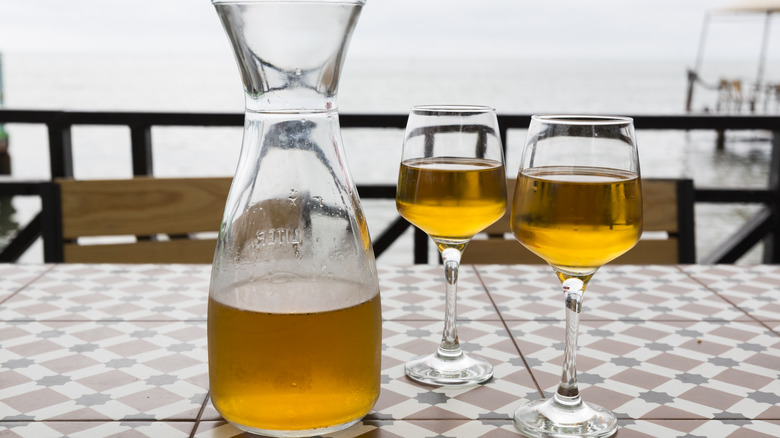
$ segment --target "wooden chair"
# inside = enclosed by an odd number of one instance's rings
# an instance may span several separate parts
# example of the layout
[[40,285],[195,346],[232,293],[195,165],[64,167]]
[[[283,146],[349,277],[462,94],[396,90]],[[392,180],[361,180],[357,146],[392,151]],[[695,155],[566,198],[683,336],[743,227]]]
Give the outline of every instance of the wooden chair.
[[[644,236],[634,248],[611,263],[624,264],[662,264],[695,263],[694,210],[694,189],[692,179],[642,179],[643,196]],[[464,252],[461,262],[472,264],[539,264],[545,262],[517,242],[511,233],[509,211],[503,217],[470,242]],[[511,205],[515,180],[508,180],[509,205]]]
[[53,210],[43,215],[44,257],[46,262],[134,263],[212,263],[216,239],[232,178],[164,178],[138,177],[124,180],[86,180],[58,179],[50,185],[43,195],[44,209]]

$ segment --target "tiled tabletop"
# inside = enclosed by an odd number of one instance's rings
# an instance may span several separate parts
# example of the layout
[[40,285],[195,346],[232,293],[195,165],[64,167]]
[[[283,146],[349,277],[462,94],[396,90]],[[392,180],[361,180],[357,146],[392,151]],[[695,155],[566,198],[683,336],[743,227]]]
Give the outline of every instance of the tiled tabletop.
[[[206,303],[210,266],[198,265],[0,265],[0,437],[233,437],[242,433],[224,422],[209,403],[206,355]],[[618,437],[780,437],[780,266],[694,266],[608,266],[597,272],[586,293],[580,327],[578,370],[583,397],[613,410],[620,417]],[[493,362],[496,376],[483,385],[466,388],[436,388],[415,383],[403,375],[403,362],[414,355],[434,351],[440,337],[444,304],[441,266],[379,266],[384,319],[382,391],[374,410],[358,425],[332,437],[517,437],[510,415],[524,401],[551,395],[559,381],[563,346],[563,298],[556,278],[546,266],[464,266],[461,271],[458,304],[460,338],[464,348]]]

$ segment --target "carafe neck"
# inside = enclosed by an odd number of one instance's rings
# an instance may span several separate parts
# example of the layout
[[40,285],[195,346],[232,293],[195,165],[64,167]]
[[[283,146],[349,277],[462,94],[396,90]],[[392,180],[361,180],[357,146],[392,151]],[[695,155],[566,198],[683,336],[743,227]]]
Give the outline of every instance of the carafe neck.
[[305,1],[284,0],[280,1],[249,1],[213,2],[230,40],[243,81],[246,110],[257,112],[315,112],[335,110],[338,85],[349,40],[356,24],[363,4],[363,0],[327,1]]

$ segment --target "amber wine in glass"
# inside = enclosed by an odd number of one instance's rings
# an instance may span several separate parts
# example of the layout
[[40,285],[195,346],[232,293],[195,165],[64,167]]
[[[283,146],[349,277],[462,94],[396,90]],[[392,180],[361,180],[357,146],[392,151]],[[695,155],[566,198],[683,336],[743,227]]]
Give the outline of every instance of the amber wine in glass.
[[634,246],[641,231],[641,187],[637,175],[626,171],[587,167],[556,167],[527,169],[519,174],[516,187],[517,201],[517,212],[525,212],[512,217],[512,227],[518,240],[553,266],[565,267],[569,271],[586,271],[602,266]]
[[493,366],[483,359],[465,354],[459,344],[456,325],[456,307],[457,279],[461,253],[473,236],[503,216],[506,209],[506,179],[503,161],[503,153],[494,110],[488,107],[476,106],[421,106],[413,108],[408,121],[398,182],[396,203],[399,213],[430,236],[441,252],[445,271],[446,288],[445,325],[440,346],[435,353],[417,357],[406,363],[405,369],[407,376],[424,383],[442,385],[463,385],[484,382],[492,376]]
[[485,159],[451,157],[443,158],[432,158],[410,159],[401,163],[397,201],[397,207],[402,216],[421,229],[434,239],[452,241],[467,240],[494,222],[503,215],[506,207],[505,174],[501,161]]
[[576,358],[578,325],[584,291],[590,279],[599,268],[632,248],[638,240],[642,231],[642,200],[638,158],[632,119],[623,117],[589,116],[533,116],[515,190],[511,216],[512,230],[518,241],[549,263],[562,283],[566,308],[566,337],[562,378],[554,396],[548,399],[534,401],[520,407],[514,414],[515,425],[524,435],[532,437],[609,437],[617,431],[617,418],[607,409],[582,401],[577,385]]

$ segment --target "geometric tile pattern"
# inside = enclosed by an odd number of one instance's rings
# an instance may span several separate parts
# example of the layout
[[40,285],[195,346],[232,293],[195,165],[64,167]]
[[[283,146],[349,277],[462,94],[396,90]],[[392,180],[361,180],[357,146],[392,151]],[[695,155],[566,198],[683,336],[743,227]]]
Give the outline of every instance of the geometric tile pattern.
[[196,320],[205,321],[210,269],[189,265],[172,266],[152,265],[100,265],[62,264],[46,272],[32,284],[20,291],[4,303],[0,312],[0,320],[84,320],[93,321]]
[[0,303],[4,301],[36,280],[45,272],[51,269],[51,266],[41,265],[24,265],[0,264]]
[[684,270],[694,277],[704,285],[714,291],[722,298],[756,320],[766,322],[780,322],[780,270],[773,266],[763,265],[744,267],[736,267],[728,265],[706,266],[695,266],[684,266]]
[[[210,267],[205,265],[0,265],[0,437],[122,436],[139,437],[247,437],[221,419],[208,400],[206,308]],[[780,266],[619,266],[602,267],[587,288],[581,317],[578,356],[579,382],[584,398],[613,410],[620,417],[620,437],[780,437]],[[443,268],[439,265],[379,266],[383,320],[382,391],[374,410],[359,424],[332,437],[518,437],[510,416],[522,402],[550,395],[558,383],[563,353],[564,311],[560,285],[548,266],[463,266],[459,276],[458,317],[459,335],[463,348],[492,362],[496,376],[485,384],[464,388],[442,388],[418,384],[403,376],[403,363],[412,356],[434,351],[441,336],[444,304]]]
[[67,322],[36,322],[10,323],[0,330],[3,348],[0,352],[0,417],[4,420],[64,421],[85,420],[171,420],[191,418],[197,414],[206,396],[208,386],[205,323],[180,321],[150,322],[95,322],[91,321]]
[[[741,322],[617,321],[583,321],[580,326],[578,361],[579,382],[585,399],[605,406],[622,418],[645,419],[661,418],[668,419],[777,419],[780,411],[780,339],[758,323]],[[563,349],[561,342],[565,330],[557,323],[530,321],[511,323],[510,328],[533,372],[533,376],[548,395],[554,392],[560,377]]]
[[[443,267],[438,265],[413,265],[401,267],[388,267],[379,265],[378,269],[381,283],[382,303],[382,312],[384,320],[420,320],[443,321],[445,302],[445,281]],[[465,266],[459,271],[458,282],[458,320],[501,320],[474,269]]]
[[[638,321],[661,320],[696,321],[707,320],[718,321],[751,320],[744,313],[675,266],[616,266],[605,266],[594,275],[585,292],[581,320],[633,320]],[[563,297],[560,284],[550,268],[545,266],[480,266],[479,270],[504,320],[565,320]]]

